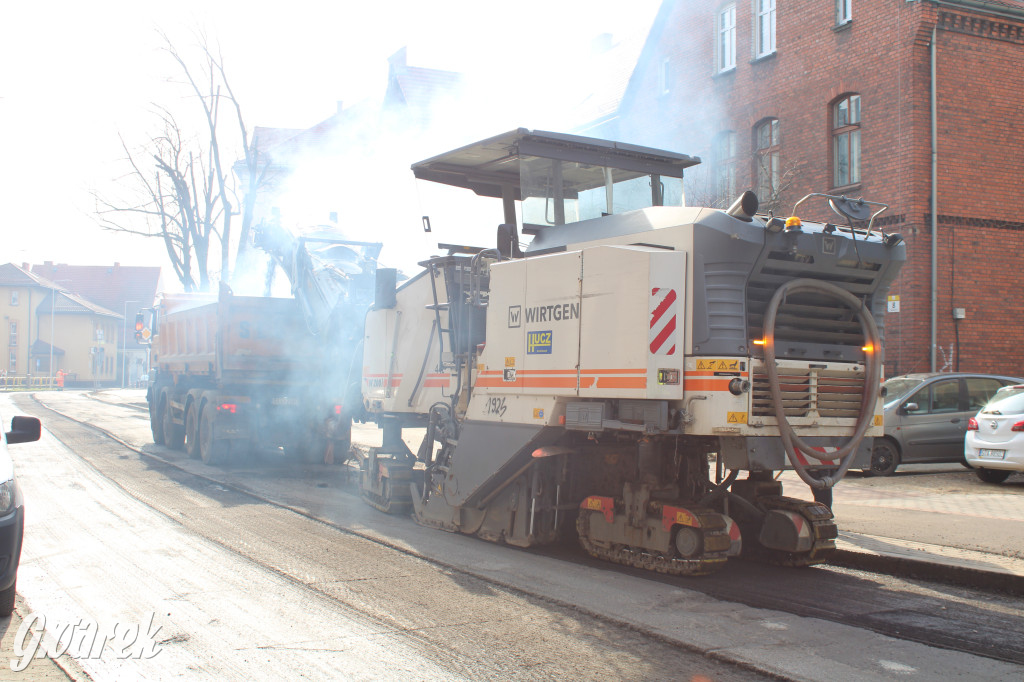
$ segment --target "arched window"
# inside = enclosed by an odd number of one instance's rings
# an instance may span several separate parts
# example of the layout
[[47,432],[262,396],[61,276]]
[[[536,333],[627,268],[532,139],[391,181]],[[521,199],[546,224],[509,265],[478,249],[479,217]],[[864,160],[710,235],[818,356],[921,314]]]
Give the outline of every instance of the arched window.
[[779,120],[772,118],[761,122],[755,129],[756,154],[755,159],[756,164],[755,175],[757,179],[757,195],[763,205],[770,205],[777,197],[775,196],[779,189],[780,171],[780,127]]
[[861,108],[860,96],[856,94],[849,94],[837,101],[832,108],[833,183],[834,188],[860,183],[860,142]]
[[733,131],[724,131],[715,136],[713,154],[715,180],[714,191],[720,201],[728,203],[735,199],[737,183],[736,179],[737,173],[736,165],[737,147],[737,134]]

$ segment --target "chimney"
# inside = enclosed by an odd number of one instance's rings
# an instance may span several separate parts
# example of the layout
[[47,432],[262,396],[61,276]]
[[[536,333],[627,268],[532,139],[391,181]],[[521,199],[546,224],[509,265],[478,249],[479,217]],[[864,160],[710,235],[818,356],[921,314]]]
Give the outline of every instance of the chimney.
[[343,101],[339,99],[336,103],[337,106],[336,113],[340,115],[343,111]]
[[389,65],[393,68],[399,67],[403,68],[407,66],[407,47],[405,45],[388,58]]

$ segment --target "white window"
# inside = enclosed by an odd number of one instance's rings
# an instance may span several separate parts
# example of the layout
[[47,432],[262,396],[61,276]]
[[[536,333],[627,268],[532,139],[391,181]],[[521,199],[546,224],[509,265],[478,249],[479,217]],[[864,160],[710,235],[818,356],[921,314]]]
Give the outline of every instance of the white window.
[[844,97],[833,105],[833,187],[840,187],[860,183],[860,145],[861,105],[859,95],[852,94]]
[[19,305],[19,290],[12,290],[10,293],[10,305],[15,306]]
[[11,320],[9,324],[9,345],[13,347],[18,345],[18,328],[17,321]]
[[852,0],[836,0],[836,25],[842,25],[852,21]]
[[775,36],[776,22],[776,15],[775,0],[756,0],[756,57],[762,57],[774,53],[776,48]]
[[718,71],[722,72],[736,68],[736,7],[733,3],[721,10],[718,15]]
[[665,58],[662,62],[661,67],[659,70],[659,83],[658,90],[660,94],[668,94],[670,89],[671,77],[670,63],[668,58]]
[[8,367],[9,371],[13,373],[17,371],[17,355],[16,351],[10,351],[9,358],[9,365]]

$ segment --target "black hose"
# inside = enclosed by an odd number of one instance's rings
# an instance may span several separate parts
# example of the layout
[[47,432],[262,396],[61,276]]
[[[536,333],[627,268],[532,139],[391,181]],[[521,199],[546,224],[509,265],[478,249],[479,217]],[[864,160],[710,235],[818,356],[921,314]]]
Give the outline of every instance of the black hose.
[[[770,389],[779,430],[787,456],[801,479],[813,489],[829,489],[843,477],[850,466],[866,432],[873,422],[881,375],[881,344],[877,326],[872,315],[860,298],[832,283],[803,278],[790,281],[780,287],[769,302],[764,319],[764,354]],[[858,419],[852,436],[841,448],[832,452],[819,451],[802,440],[795,432],[786,417],[782,401],[775,353],[774,334],[776,317],[780,306],[786,295],[800,291],[821,293],[840,299],[858,315],[867,344],[864,386]],[[806,468],[796,457],[797,449],[807,457],[819,460],[840,460],[840,466],[834,474],[818,479],[811,477]]]

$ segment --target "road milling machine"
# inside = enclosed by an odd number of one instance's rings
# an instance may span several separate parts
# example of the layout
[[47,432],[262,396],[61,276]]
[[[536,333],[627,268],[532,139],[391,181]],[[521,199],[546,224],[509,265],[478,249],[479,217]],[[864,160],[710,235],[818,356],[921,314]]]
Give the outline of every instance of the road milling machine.
[[[377,287],[378,299],[366,318],[362,393],[366,411],[385,426],[385,445],[362,462],[364,498],[380,510],[410,509],[419,524],[525,547],[547,543],[574,533],[591,556],[680,576],[710,573],[741,552],[774,563],[799,566],[823,562],[833,548],[837,530],[828,506],[785,496],[776,474],[794,468],[811,487],[826,488],[868,461],[871,437],[881,435],[882,322],[888,289],[906,255],[899,236],[884,234],[872,224],[885,205],[836,196],[810,195],[786,218],[757,214],[758,198],[747,191],[726,210],[685,207],[682,177],[698,158],[616,142],[520,129],[414,164],[416,178],[460,187],[503,202],[495,249],[450,248],[449,254],[422,261],[423,271],[393,291]],[[424,426],[426,436],[415,454],[400,442],[401,427]],[[830,204],[842,224],[799,220],[815,203],[822,214]],[[521,215],[522,231],[534,237],[523,253],[519,248],[517,222]]]

